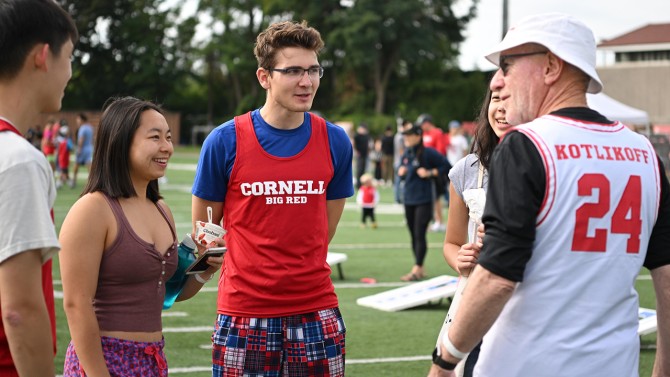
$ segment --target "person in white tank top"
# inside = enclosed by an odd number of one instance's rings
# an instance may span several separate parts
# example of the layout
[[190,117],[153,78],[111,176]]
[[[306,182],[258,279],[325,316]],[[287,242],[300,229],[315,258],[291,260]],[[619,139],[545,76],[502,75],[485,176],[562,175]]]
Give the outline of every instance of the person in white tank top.
[[432,368],[429,376],[452,376],[455,365],[484,337],[474,376],[637,376],[639,372],[638,299],[634,284],[641,266],[650,269],[657,297],[658,331],[654,375],[670,375],[670,319],[670,254],[666,250],[670,240],[670,186],[660,161],[646,138],[588,108],[585,94],[601,92],[602,84],[595,70],[595,40],[589,27],[570,16],[555,13],[531,16],[512,27],[500,44],[486,58],[499,67],[490,85],[491,91],[499,91],[508,122],[519,126],[507,134],[497,148],[492,159],[483,221],[486,231],[478,264],[470,275],[467,290],[478,294],[464,294],[457,314],[432,359],[440,368]]
[[[499,92],[493,92],[488,89],[476,121],[476,128],[470,153],[455,163],[449,173],[450,183],[450,204],[446,231],[443,249],[443,255],[449,266],[463,278],[467,278],[472,270],[476,266],[481,246],[481,239],[475,235],[477,225],[470,213],[478,212],[486,204],[478,201],[484,196],[488,186],[488,169],[494,149],[503,135],[510,127],[505,118],[505,111],[500,100]],[[458,377],[471,377],[478,358],[479,346],[469,353],[467,360],[460,363],[459,368],[455,369]],[[453,312],[455,314],[457,306],[452,299]],[[441,334],[448,328],[444,325]],[[438,368],[437,364],[433,365],[433,369]],[[465,286],[466,282],[458,282]]]

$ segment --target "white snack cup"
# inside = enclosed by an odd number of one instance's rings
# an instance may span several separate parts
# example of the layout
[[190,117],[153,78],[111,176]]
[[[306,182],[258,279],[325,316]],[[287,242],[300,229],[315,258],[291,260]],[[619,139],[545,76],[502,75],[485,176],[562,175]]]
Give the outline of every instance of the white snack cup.
[[195,240],[197,244],[207,247],[217,238],[221,238],[225,235],[226,231],[220,226],[212,222],[212,208],[207,206],[208,222],[200,221],[195,221],[196,231],[196,238]]
[[217,238],[221,238],[225,235],[225,230],[217,224],[201,221],[196,221],[196,243],[202,246],[207,246],[211,243]]

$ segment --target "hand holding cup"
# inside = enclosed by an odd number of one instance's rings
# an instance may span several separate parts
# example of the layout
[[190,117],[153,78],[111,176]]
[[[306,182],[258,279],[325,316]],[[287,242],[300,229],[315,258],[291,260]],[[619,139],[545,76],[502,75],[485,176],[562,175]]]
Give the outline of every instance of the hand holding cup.
[[195,242],[200,246],[209,247],[215,245],[215,240],[224,236],[226,232],[222,227],[212,222],[212,208],[207,206],[208,222],[200,221],[195,222],[196,229],[196,233]]

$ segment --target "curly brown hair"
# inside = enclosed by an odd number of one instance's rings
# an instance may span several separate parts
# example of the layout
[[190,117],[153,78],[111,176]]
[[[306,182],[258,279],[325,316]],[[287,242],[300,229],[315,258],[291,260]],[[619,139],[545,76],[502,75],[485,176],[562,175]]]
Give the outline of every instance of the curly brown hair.
[[288,47],[299,47],[314,51],[318,55],[324,44],[320,34],[316,29],[308,26],[306,20],[301,22],[285,21],[272,24],[257,36],[254,50],[254,54],[258,62],[258,68],[273,69],[276,62],[276,54],[278,50]]

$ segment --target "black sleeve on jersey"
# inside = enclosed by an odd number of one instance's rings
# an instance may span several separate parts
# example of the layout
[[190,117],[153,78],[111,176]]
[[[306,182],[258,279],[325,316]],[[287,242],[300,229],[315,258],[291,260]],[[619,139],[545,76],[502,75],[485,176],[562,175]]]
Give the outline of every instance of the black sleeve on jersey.
[[536,228],[536,220],[545,192],[545,173],[542,158],[533,143],[526,136],[519,132],[511,132],[505,136],[501,144],[497,146],[491,159],[486,204],[483,217],[485,232],[484,244],[478,263],[494,274],[516,282],[522,282],[526,265],[531,257]]
[[659,158],[659,165],[661,180],[661,189],[659,211],[658,216],[651,235],[645,260],[644,266],[650,270],[659,267],[670,264],[670,184],[665,173],[665,168]]

